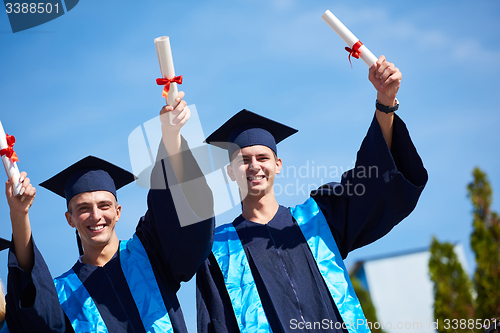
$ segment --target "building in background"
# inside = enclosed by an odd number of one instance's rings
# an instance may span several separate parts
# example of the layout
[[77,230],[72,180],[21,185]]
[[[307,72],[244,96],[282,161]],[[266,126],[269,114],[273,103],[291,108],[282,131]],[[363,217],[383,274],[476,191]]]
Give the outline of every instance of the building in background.
[[[350,270],[350,275],[358,278],[363,286],[369,293],[376,310],[379,322],[372,325],[380,326],[387,333],[415,332],[424,333],[436,333],[433,312],[433,284],[430,279],[428,266],[430,255],[429,249],[425,248],[408,252],[378,257],[356,262]],[[459,243],[455,246],[455,250],[464,270],[468,272],[463,245]]]

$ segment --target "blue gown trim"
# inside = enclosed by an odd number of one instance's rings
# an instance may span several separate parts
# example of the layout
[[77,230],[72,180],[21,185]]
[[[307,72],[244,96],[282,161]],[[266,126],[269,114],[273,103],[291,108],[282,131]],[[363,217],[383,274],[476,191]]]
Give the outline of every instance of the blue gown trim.
[[[129,240],[120,242],[119,254],[121,267],[144,326],[146,332],[174,332],[155,276],[146,251],[136,234]],[[74,271],[70,270],[54,280],[60,303],[62,308],[70,321],[75,332],[108,332],[105,324],[94,301]]]
[[233,225],[229,223],[216,228],[214,238],[212,252],[217,261],[223,275],[225,284],[230,298],[240,331],[243,333],[263,333],[272,332],[266,317],[248,261],[242,245],[237,233]]
[[7,328],[7,324],[8,323],[4,322],[0,329],[0,333],[9,333],[8,326]]
[[146,251],[135,233],[133,238],[129,240],[120,242],[120,257],[121,267],[136,305],[139,311],[146,332],[173,332],[169,316],[166,308],[155,276]]
[[54,279],[56,289],[61,306],[70,321],[74,331],[77,332],[108,332],[107,328],[98,310],[96,305],[88,292],[74,271],[71,268],[69,271]]
[[290,209],[292,215],[297,222],[307,242],[329,291],[349,332],[364,333],[370,332],[359,301],[355,293],[346,268],[325,217],[316,202],[313,198],[308,198],[304,203],[295,207]]

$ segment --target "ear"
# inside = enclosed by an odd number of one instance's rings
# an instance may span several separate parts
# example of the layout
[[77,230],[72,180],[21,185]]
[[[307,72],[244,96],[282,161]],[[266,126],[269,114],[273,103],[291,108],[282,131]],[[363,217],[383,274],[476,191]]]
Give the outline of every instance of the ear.
[[118,222],[119,218],[120,220],[121,212],[121,207],[122,209],[121,205],[119,205],[117,204],[116,208],[117,214],[116,221],[114,222]]
[[67,220],[67,223],[73,228],[75,228],[76,227],[72,221],[72,218],[70,213],[69,212],[65,212],[65,216]]
[[277,158],[276,161],[276,172],[274,173],[279,174],[280,174],[282,167],[282,162],[281,158]]
[[234,176],[234,172],[231,166],[231,165],[230,163],[227,167],[227,171],[228,175],[232,181],[235,181],[236,179]]

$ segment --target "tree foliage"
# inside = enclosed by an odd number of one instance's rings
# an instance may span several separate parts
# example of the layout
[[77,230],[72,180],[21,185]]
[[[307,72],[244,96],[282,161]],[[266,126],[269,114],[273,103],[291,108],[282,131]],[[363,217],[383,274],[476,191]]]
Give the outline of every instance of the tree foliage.
[[438,320],[439,326],[437,331],[441,333],[470,332],[470,330],[457,330],[444,328],[444,319],[450,320],[455,319],[459,320],[473,318],[474,310],[472,292],[472,284],[466,273],[463,269],[452,244],[447,242],[441,243],[433,236],[430,250],[431,256],[429,262],[429,272],[431,279],[434,283],[434,318]]
[[[362,285],[358,278],[352,275],[351,281],[356,294],[360,302],[364,314],[367,321],[372,323],[372,324],[376,323],[380,323],[377,318],[376,309],[372,301],[369,293]],[[370,332],[377,333],[386,333],[380,327],[379,325],[373,325]]]
[[[431,248],[431,258],[429,262],[429,270],[431,278],[434,283],[434,316],[440,323],[445,319],[490,319],[498,317],[500,313],[500,216],[491,210],[493,191],[486,174],[477,167],[473,171],[473,181],[467,185],[468,194],[473,206],[473,232],[470,237],[471,247],[475,254],[476,260],[476,268],[473,280],[473,289],[476,296],[474,304],[471,295],[471,283],[456,258],[451,243],[440,243],[433,237]],[[445,331],[440,325],[438,332],[454,332],[454,330]]]
[[476,302],[476,310],[475,317],[483,319],[495,317],[500,314],[500,217],[496,213],[491,211],[491,207],[493,192],[486,174],[477,167],[473,171],[474,180],[467,187],[468,191],[468,195],[472,202],[473,206],[473,232],[471,236],[471,245],[472,249],[475,253],[477,266],[474,275],[474,284],[477,295]]

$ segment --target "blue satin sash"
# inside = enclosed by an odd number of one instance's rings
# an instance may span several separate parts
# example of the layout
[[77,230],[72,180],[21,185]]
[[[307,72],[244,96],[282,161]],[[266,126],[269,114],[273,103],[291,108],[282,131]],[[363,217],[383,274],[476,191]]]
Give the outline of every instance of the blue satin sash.
[[[360,304],[352,286],[348,273],[325,217],[312,197],[304,203],[290,209],[292,215],[297,222],[305,238],[317,264],[320,272],[345,324],[345,328],[351,333],[370,333]],[[219,227],[215,230],[214,243],[212,251],[220,267],[239,327],[241,332],[271,332],[244,250],[237,233],[232,224],[228,223]]]
[[146,332],[173,332],[171,323],[155,276],[146,251],[135,233],[133,238],[127,241],[120,241],[120,259],[122,270],[126,279],[136,305],[139,311]]
[[289,209],[297,222],[306,240],[317,263],[320,272],[346,326],[349,332],[363,333],[370,332],[367,325],[367,321],[364,315],[357,297],[355,293],[346,268],[325,217],[316,202],[313,198],[308,198],[305,203]]
[[8,323],[4,322],[0,329],[0,333],[9,333],[8,326],[7,328],[7,324]]
[[268,322],[245,253],[236,231],[230,222],[215,229],[214,241],[212,251],[224,277],[225,284],[232,304],[239,328],[241,333],[263,333],[272,332]]
[[[138,237],[134,234],[132,239],[120,242],[119,256],[122,270],[142,320],[146,332],[173,332],[170,320],[158,285],[146,251]],[[70,270],[54,280],[60,303],[65,313],[69,319],[75,332],[108,332],[105,324],[94,301],[74,271]]]
[[72,269],[71,269],[54,280],[55,285],[61,307],[70,321],[74,331],[77,332],[108,332],[107,328],[98,310],[96,305],[88,292],[81,282],[81,281]]

